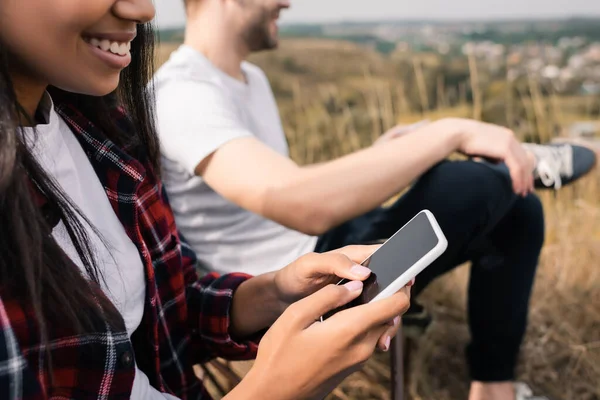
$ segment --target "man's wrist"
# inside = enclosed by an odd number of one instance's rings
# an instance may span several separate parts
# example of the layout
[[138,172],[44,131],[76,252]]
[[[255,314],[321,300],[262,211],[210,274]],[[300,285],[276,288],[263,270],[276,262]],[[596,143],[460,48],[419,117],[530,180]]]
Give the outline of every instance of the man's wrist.
[[443,118],[430,125],[430,127],[438,132],[448,144],[451,153],[455,151],[459,150],[464,140],[466,130],[464,124],[465,124],[465,120],[458,118]]

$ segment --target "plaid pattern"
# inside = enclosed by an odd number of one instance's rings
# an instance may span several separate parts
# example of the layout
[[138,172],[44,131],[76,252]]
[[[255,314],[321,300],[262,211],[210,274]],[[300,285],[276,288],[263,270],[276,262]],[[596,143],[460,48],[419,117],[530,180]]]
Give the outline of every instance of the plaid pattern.
[[[13,299],[0,297],[0,399],[10,400],[23,399],[130,399],[135,363],[148,377],[152,385],[160,391],[172,394],[183,399],[209,399],[209,395],[194,374],[192,366],[217,356],[232,359],[249,359],[255,356],[258,345],[254,342],[235,342],[229,335],[229,312],[234,291],[249,276],[240,274],[221,276],[211,274],[199,279],[195,269],[195,254],[186,246],[182,246],[165,193],[150,165],[145,165],[118,148],[72,106],[58,103],[56,109],[78,138],[105,189],[113,209],[140,253],[146,269],[147,293],[144,316],[140,326],[130,340],[122,320],[117,327],[102,321],[98,332],[77,336],[58,320],[48,321],[50,351],[54,373],[52,380],[47,371],[46,347],[42,347],[33,311]],[[128,126],[128,120],[120,109],[115,115],[121,126]]]

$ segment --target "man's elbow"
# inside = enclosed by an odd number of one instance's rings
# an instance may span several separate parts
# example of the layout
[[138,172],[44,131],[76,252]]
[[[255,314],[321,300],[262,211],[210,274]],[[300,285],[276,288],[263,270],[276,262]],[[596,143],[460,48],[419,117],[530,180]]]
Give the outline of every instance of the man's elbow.
[[308,235],[315,236],[320,236],[331,230],[336,225],[334,215],[331,211],[326,208],[318,208],[320,209],[306,210],[303,212],[296,212],[294,216],[294,225],[298,228],[294,228],[297,230]]
[[313,236],[319,236],[325,233],[331,229],[336,225],[336,215],[332,205],[322,201],[316,201],[305,196],[298,196],[296,191],[294,196],[290,196],[290,190],[280,191],[273,190],[268,192],[261,198],[269,200],[262,203],[263,215],[268,218],[277,222],[291,229]]
[[319,236],[325,233],[335,226],[332,216],[327,210],[317,209],[312,209],[303,204],[302,206],[288,207],[278,210],[268,209],[262,214],[267,218],[276,222],[290,229],[312,236]]

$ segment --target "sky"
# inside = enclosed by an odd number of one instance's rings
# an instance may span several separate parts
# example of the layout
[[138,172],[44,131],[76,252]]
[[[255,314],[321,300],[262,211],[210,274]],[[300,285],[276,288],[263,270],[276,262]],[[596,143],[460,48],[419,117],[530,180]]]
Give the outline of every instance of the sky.
[[[292,0],[292,8],[282,14],[282,22],[315,22],[349,20],[398,19],[495,19],[515,17],[524,18],[537,18],[563,16],[600,16],[600,0],[413,0]],[[175,27],[184,25],[183,0],[154,0],[157,8],[157,23],[159,27]]]

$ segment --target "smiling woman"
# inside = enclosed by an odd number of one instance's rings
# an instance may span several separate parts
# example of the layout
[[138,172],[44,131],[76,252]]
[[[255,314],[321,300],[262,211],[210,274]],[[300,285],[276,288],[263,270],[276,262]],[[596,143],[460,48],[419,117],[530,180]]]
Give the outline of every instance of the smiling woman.
[[121,71],[131,60],[129,54],[123,54],[120,60],[104,53],[84,40],[94,38],[111,41],[109,49],[131,41],[135,37],[136,25],[150,21],[154,16],[154,8],[150,1],[142,2],[103,0],[90,2],[28,0],[26,6],[21,2],[5,2],[2,8],[2,25],[0,29],[2,40],[9,53],[15,56],[14,61],[11,66],[15,81],[23,81],[20,76],[26,75],[28,87],[37,86],[36,94],[28,106],[30,112],[35,110],[35,98],[39,101],[46,85],[50,82],[55,86],[68,91],[97,96],[103,96],[115,90],[118,84]]
[[[397,330],[388,324],[409,305],[407,288],[388,301],[360,309],[314,328],[314,312],[323,313],[358,296],[369,271],[356,274],[355,263],[368,255],[374,248],[360,247],[301,259],[277,272],[253,278],[243,274],[197,276],[194,254],[181,242],[159,175],[159,146],[153,122],[153,100],[146,87],[152,72],[153,35],[149,23],[155,15],[151,0],[0,0],[0,399],[101,398],[106,399],[209,399],[193,371],[193,365],[216,357],[243,359],[255,357],[259,335],[272,325],[262,343],[262,356],[251,374],[228,399],[265,398],[280,400],[319,395],[343,378]],[[348,287],[326,286],[340,278],[354,279]],[[293,382],[283,389],[274,384],[283,379]],[[363,326],[353,326],[356,320],[364,321]]]
[[[0,321],[5,333],[15,335],[23,350],[33,354],[39,353],[39,368],[48,367],[48,382],[60,383],[64,378],[66,356],[47,347],[50,341],[65,342],[60,338],[67,333],[78,335],[93,331],[104,318],[112,327],[122,324],[119,312],[106,297],[95,291],[108,273],[105,254],[92,247],[98,242],[101,225],[90,228],[93,215],[82,216],[80,199],[71,190],[80,190],[85,177],[98,180],[90,171],[80,166],[80,176],[65,173],[84,154],[70,128],[83,134],[84,121],[98,126],[110,141],[125,146],[145,142],[145,151],[154,161],[158,148],[149,111],[151,105],[144,86],[151,75],[151,31],[143,24],[153,18],[154,12],[151,2],[79,1],[42,1],[28,0],[27,4],[9,1],[0,1],[0,68],[0,139],[2,143],[0,150],[0,190],[2,230],[0,241],[0,279],[2,312]],[[16,378],[22,371],[11,371],[10,394],[3,391],[9,387],[0,385],[1,398],[19,398],[25,388],[34,393],[44,387]],[[135,129],[127,133],[114,118],[114,92],[120,83],[120,98]],[[22,310],[32,312],[35,318],[15,324],[15,304],[29,304]],[[109,41],[110,51],[117,45],[120,56],[92,47],[91,40]],[[77,103],[78,113],[73,110],[70,118],[58,117],[59,107]],[[129,239],[129,260],[138,259],[140,282],[143,282],[142,265],[133,244]],[[132,62],[131,42],[140,33],[133,48],[135,70],[122,70]],[[6,354],[12,363],[22,358],[12,347]],[[56,330],[55,315],[61,315],[62,332]],[[98,186],[87,186],[98,195]],[[83,342],[87,336],[80,336],[74,343]],[[86,111],[87,119],[80,114]],[[22,337],[27,331],[28,339]]]

